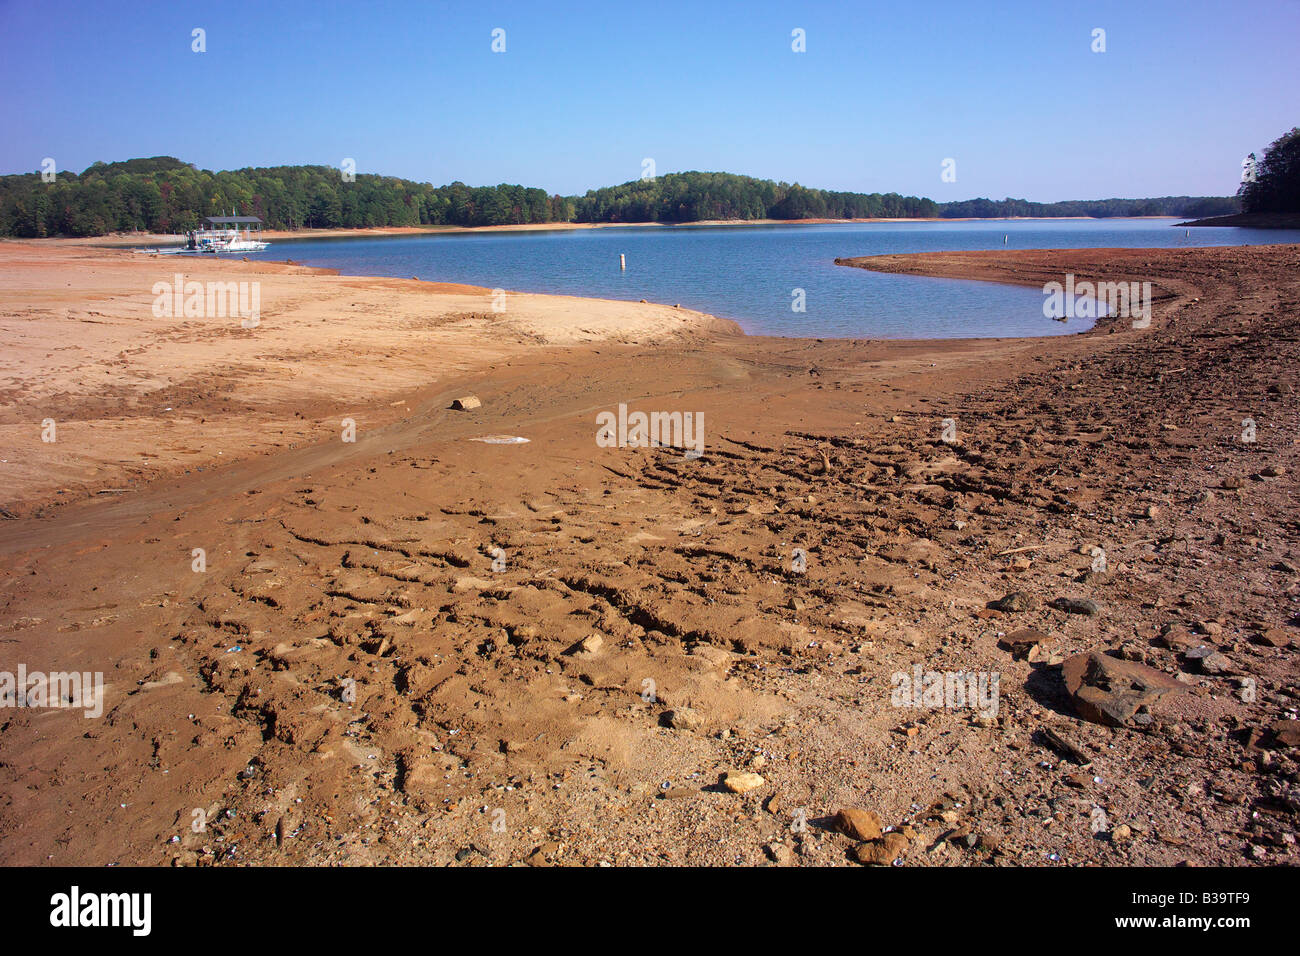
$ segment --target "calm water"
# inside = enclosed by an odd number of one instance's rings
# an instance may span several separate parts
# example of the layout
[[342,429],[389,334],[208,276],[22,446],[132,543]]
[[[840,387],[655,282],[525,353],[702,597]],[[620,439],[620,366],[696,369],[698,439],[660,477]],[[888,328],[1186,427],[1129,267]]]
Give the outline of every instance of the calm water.
[[[835,257],[930,251],[1012,248],[1177,247],[1300,242],[1300,230],[1254,230],[1221,228],[1176,228],[1170,220],[1072,220],[1064,221],[941,222],[727,227],[618,227],[571,231],[437,235],[395,238],[280,241],[250,259],[291,259],[308,265],[338,268],[343,274],[412,277],[518,291],[672,303],[735,320],[750,334],[838,337],[977,337],[1070,334],[1089,327],[1086,320],[1057,323],[1044,317],[1041,290],[984,283],[880,274],[833,265]],[[806,312],[793,311],[794,289],[804,289]],[[619,271],[619,253],[627,255],[627,272]]]

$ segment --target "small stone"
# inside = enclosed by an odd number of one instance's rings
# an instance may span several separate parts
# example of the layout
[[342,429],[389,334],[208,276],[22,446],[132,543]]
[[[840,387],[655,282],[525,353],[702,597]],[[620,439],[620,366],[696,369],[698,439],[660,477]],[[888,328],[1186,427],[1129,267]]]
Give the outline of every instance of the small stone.
[[703,719],[699,713],[690,707],[682,707],[667,712],[664,717],[667,726],[674,729],[690,731],[699,731],[703,726]]
[[1264,477],[1275,478],[1283,476],[1286,472],[1286,468],[1279,465],[1269,465],[1260,472]]
[[1276,648],[1285,647],[1289,645],[1291,638],[1290,634],[1281,628],[1270,628],[1256,635],[1257,642],[1263,645]]
[[1054,602],[1055,606],[1067,612],[1093,617],[1100,615],[1102,609],[1100,603],[1088,598],[1060,597]]
[[838,831],[856,840],[865,841],[879,839],[882,833],[880,818],[874,812],[853,808],[841,808],[834,816],[834,826]]
[[861,863],[869,865],[890,865],[901,856],[906,849],[908,841],[901,833],[891,831],[874,840],[860,844],[854,851],[856,859]]
[[475,395],[470,395],[453,400],[451,407],[455,410],[472,410],[481,406],[481,402]]
[[1000,639],[999,646],[1011,652],[1013,656],[1018,659],[1030,656],[1036,649],[1040,649],[1040,645],[1049,645],[1055,642],[1055,638],[1039,629],[1029,628],[1014,632]]
[[1028,593],[1021,591],[1013,591],[989,605],[992,609],[1005,612],[1022,612],[1032,610],[1038,606],[1038,601]]
[[1221,675],[1231,672],[1231,662],[1226,656],[1218,652],[1213,652],[1201,659],[1200,668],[1202,673],[1213,675]]
[[596,633],[585,638],[571,648],[571,653],[591,656],[597,654],[603,645],[603,638]]
[[769,858],[779,865],[786,865],[793,861],[794,855],[790,848],[780,843],[770,843],[765,846],[764,849]]
[[1127,824],[1120,824],[1113,829],[1111,833],[1112,842],[1117,843],[1121,843],[1126,842],[1132,839],[1132,830]]
[[730,771],[723,776],[722,785],[731,792],[741,794],[748,792],[764,785],[765,779],[757,773],[747,772]]

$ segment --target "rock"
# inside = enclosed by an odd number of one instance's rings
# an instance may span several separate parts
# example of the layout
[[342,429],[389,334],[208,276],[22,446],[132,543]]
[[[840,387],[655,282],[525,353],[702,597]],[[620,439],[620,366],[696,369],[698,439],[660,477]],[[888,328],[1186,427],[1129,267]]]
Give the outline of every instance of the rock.
[[1286,472],[1286,468],[1279,465],[1270,465],[1262,470],[1260,474],[1266,477],[1275,478],[1283,476]]
[[1256,641],[1260,644],[1271,647],[1279,648],[1288,646],[1291,640],[1290,634],[1282,628],[1270,628],[1256,635]]
[[674,729],[690,731],[699,731],[703,726],[704,720],[697,711],[688,707],[682,707],[667,712],[664,716],[664,721],[667,726]]
[[728,666],[732,660],[732,654],[723,648],[708,644],[701,643],[694,646],[690,651],[690,655],[701,659],[716,668]]
[[1139,714],[1139,708],[1145,710],[1167,693],[1186,689],[1183,684],[1163,673],[1145,665],[1110,657],[1098,652],[1076,654],[1063,662],[1062,673],[1066,688],[1077,713],[1085,720],[1109,726],[1148,726],[1151,722],[1149,713]]
[[1201,641],[1193,636],[1183,628],[1177,625],[1169,624],[1164,627],[1159,642],[1168,649],[1180,652],[1184,652],[1201,645]]
[[574,645],[569,649],[569,654],[584,656],[593,656],[598,653],[603,644],[603,638],[598,634],[594,634],[585,638]]
[[729,771],[724,776],[721,782],[724,787],[731,792],[741,794],[748,792],[764,785],[765,781],[763,777],[756,773],[748,772]]
[[1001,638],[998,643],[1004,649],[1009,650],[1016,659],[1028,657],[1033,661],[1036,656],[1031,656],[1036,649],[1055,643],[1056,638],[1035,628],[1029,628],[1014,632]]
[[835,829],[855,840],[864,841],[874,840],[881,837],[882,831],[880,818],[874,812],[852,808],[841,808],[835,815],[833,822]]
[[451,407],[454,410],[472,410],[481,406],[481,402],[476,396],[470,395],[453,400]]
[[1006,612],[1023,612],[1035,609],[1039,603],[1037,599],[1024,591],[1015,591],[1007,594],[1003,597],[988,605],[991,609]]
[[552,840],[538,846],[526,857],[524,862],[530,866],[539,867],[547,867],[553,865],[560,852],[560,845]]
[[1127,824],[1120,824],[1111,831],[1111,841],[1114,843],[1123,843],[1132,840],[1132,830]]
[[1274,747],[1300,747],[1300,720],[1278,719],[1268,726],[1269,744]]
[[769,858],[779,865],[786,865],[793,861],[794,855],[790,848],[780,843],[770,843],[765,846],[764,849]]
[[860,844],[854,851],[856,860],[861,863],[869,865],[890,865],[902,855],[907,846],[907,840],[903,835],[897,832],[884,833],[881,838]]
[[1231,673],[1232,667],[1230,660],[1224,655],[1218,652],[1213,652],[1201,659],[1200,666],[1201,672],[1210,675],[1219,675]]
[[1054,606],[1069,613],[1081,614],[1092,617],[1099,616],[1102,610],[1100,603],[1088,598],[1082,598],[1060,597],[1053,602]]
[[695,795],[696,791],[689,788],[681,787],[670,787],[669,789],[659,791],[658,798],[662,800],[679,799]]

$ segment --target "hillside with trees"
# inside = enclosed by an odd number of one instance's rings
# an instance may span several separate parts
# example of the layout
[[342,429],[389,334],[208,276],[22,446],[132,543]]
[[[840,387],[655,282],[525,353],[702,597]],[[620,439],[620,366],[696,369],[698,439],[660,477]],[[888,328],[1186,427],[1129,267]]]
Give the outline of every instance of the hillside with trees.
[[[712,220],[1058,216],[1209,216],[1239,211],[1238,199],[1183,197],[1137,200],[1116,199],[1043,204],[1011,199],[981,199],[941,204],[927,198],[888,193],[835,192],[734,174],[690,171],[593,190],[580,197],[549,195],[544,189],[507,184],[472,187],[458,181],[441,187],[393,177],[359,173],[349,180],[336,167],[286,166],[210,172],[169,156],[91,165],[81,173],[60,172],[48,183],[37,173],[0,176],[0,237],[94,236],[118,232],[176,233],[199,227],[204,216],[232,214],[260,216],[271,229],[415,226],[477,226],[563,222],[606,223],[686,223]],[[1295,169],[1294,153],[1278,149],[1272,166],[1260,166],[1271,177],[1274,169]]]
[[1265,150],[1261,159],[1256,163],[1253,178],[1243,182],[1239,190],[1243,211],[1248,214],[1300,214],[1300,128],[1292,128],[1289,132],[1278,138]]

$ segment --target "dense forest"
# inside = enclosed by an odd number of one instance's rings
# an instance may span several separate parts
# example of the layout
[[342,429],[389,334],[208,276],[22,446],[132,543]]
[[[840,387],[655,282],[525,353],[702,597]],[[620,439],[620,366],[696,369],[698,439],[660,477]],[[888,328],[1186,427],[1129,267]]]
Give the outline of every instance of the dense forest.
[[687,172],[670,174],[588,192],[584,197],[575,198],[576,222],[690,222],[725,219],[807,219],[811,218],[936,217],[940,208],[932,200],[895,194],[833,192],[725,173]]
[[135,230],[170,233],[196,228],[204,216],[230,214],[259,216],[274,229],[440,225],[480,226],[507,223],[538,223],[573,219],[572,202],[539,189],[512,185],[473,188],[458,182],[440,188],[392,177],[359,174],[347,182],[339,169],[321,166],[254,168],[212,173],[167,156],[108,164],[96,163],[79,175],[59,172],[54,182],[45,183],[39,174],[0,176],[0,235],[31,237],[63,235],[84,236]]
[[[1254,163],[1253,175],[1247,177],[1238,190],[1245,213],[1300,213],[1300,128],[1294,128],[1270,144],[1260,161]],[[1254,161],[1254,153],[1249,160]]]
[[1144,199],[1117,199],[1066,201],[1053,203],[1041,203],[1009,198],[1000,201],[977,199],[942,204],[940,216],[947,218],[1063,217],[1088,217],[1101,218],[1150,216],[1205,217],[1232,214],[1241,211],[1240,201],[1234,197],[1193,197],[1181,196]]
[[1056,216],[1215,215],[1240,211],[1238,198],[1169,197],[1160,199],[1084,201],[1046,204],[1010,199],[937,204],[931,199],[895,194],[836,192],[724,173],[684,172],[593,190],[580,197],[565,197],[518,185],[470,187],[460,182],[438,187],[398,178],[358,173],[349,178],[331,166],[289,166],[210,172],[167,156],[94,164],[81,173],[59,172],[48,183],[40,173],[0,176],[0,237],[88,236],[133,231],[172,233],[197,228],[204,216],[226,214],[257,215],[272,229],[408,226],[473,226],[559,222],[691,222],[720,219],[760,219]]

